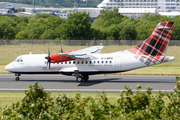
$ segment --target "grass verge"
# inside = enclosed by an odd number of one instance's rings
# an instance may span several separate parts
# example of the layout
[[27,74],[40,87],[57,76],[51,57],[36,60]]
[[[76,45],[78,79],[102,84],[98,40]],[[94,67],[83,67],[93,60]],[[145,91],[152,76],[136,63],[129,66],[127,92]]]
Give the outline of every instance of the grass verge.
[[[17,102],[22,100],[21,99],[25,96],[25,93],[23,92],[0,92],[0,107],[4,108],[6,106],[11,106],[13,102]],[[120,94],[118,93],[106,93],[106,94],[108,98],[110,103],[114,103],[115,104]],[[69,97],[73,97],[77,94],[75,93],[51,93],[51,96],[55,98],[56,96],[65,94],[69,96]],[[95,98],[99,97],[97,93],[80,93],[82,97],[89,96],[93,97],[91,98]]]

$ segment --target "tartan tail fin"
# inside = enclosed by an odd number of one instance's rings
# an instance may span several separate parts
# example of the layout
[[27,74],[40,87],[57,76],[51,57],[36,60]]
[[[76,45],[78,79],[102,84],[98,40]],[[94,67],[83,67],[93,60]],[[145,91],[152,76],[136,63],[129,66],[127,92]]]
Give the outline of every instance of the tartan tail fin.
[[164,60],[168,45],[169,44],[172,33],[174,26],[174,22],[160,22],[162,23],[158,23],[156,27],[152,33],[150,37],[147,38],[147,39],[137,46],[135,48],[129,49],[129,51],[135,54],[135,58],[136,58],[143,62],[143,63],[148,60],[149,62],[146,64],[148,65],[152,62],[157,62],[157,61],[161,63]]

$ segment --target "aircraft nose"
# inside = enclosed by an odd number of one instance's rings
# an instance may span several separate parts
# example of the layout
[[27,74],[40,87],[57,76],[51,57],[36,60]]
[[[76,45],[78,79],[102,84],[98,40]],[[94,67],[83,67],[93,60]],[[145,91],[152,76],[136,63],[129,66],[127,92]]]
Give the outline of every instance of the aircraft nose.
[[10,66],[8,65],[4,67],[6,68],[5,69],[8,71],[10,71]]

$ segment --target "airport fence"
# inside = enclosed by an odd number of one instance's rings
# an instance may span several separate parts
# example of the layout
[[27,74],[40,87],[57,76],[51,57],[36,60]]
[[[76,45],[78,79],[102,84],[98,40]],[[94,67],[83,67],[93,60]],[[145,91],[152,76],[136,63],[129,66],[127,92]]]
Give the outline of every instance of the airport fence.
[[[53,45],[59,45],[63,44],[61,45],[74,46],[86,46],[101,45],[105,46],[112,45],[136,45],[140,44],[143,40],[0,40],[0,45],[15,45],[32,44],[36,44]],[[180,40],[171,40],[169,44],[169,46],[180,46]]]

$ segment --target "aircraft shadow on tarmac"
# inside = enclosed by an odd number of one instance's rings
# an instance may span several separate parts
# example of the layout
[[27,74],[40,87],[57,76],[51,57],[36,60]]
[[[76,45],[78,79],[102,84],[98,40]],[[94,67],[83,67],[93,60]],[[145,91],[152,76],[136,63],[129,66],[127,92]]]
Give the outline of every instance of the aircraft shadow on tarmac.
[[[177,83],[173,81],[158,81],[156,80],[152,81],[148,81],[136,80],[138,81],[126,80],[127,81],[121,80],[123,81],[119,80],[119,79],[120,78],[115,79],[115,78],[111,79],[107,79],[99,80],[94,80],[85,82],[81,82],[78,86],[90,86],[95,84],[106,83],[138,83],[136,84],[145,83]],[[120,81],[112,81],[114,80],[118,80]]]
[[[150,80],[152,81],[148,80],[147,81],[143,80],[124,80],[121,78],[108,78],[106,79],[102,79],[94,80],[96,79],[91,79],[85,82],[81,82],[77,85],[80,86],[92,86],[97,84],[106,83],[136,83],[138,84],[143,83],[176,83],[176,81],[174,80],[170,81],[156,80]],[[38,79],[40,80],[21,80],[19,81],[28,82],[52,82],[67,83],[78,83],[77,81],[73,80],[44,80]]]
[[120,78],[108,78],[106,79],[101,79],[95,80],[91,80],[84,82],[78,82],[75,80],[44,80],[40,79],[36,80],[21,80],[19,81],[28,82],[56,82],[69,83],[81,83],[79,84],[84,83],[88,83],[86,84],[93,83],[98,83],[96,84],[106,82],[112,82],[110,81],[115,82],[122,82],[120,81],[111,81],[114,80],[120,80]]

